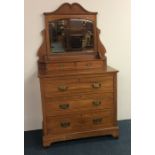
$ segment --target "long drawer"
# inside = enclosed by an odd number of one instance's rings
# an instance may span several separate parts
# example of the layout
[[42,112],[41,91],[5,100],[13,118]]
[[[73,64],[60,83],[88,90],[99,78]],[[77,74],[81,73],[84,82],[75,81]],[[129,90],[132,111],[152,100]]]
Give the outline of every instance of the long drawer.
[[87,95],[85,94],[82,96],[76,96],[78,97],[73,99],[69,97],[68,98],[60,99],[53,100],[52,98],[47,98],[46,101],[46,105],[45,103],[46,109],[46,115],[49,116],[58,115],[62,115],[66,114],[71,113],[88,110],[105,109],[111,109],[113,106],[113,93],[104,93],[100,94],[91,94]]
[[76,115],[69,115],[48,117],[46,118],[47,124],[47,130],[48,134],[63,134],[76,132],[93,130],[102,128],[103,127],[109,127],[113,125],[113,123],[112,110],[107,110],[101,111],[97,110],[99,111],[91,111],[89,112]]
[[66,79],[57,79],[47,78],[47,79],[43,81],[44,87],[45,97],[52,97],[55,95],[68,95],[72,93],[81,93],[90,92],[94,93],[103,92],[113,92],[113,76],[109,76],[111,75],[107,76],[92,77],[82,78],[84,77],[79,78],[75,78],[64,80]]
[[91,61],[85,61],[81,62],[83,61],[75,62],[65,62],[53,63],[47,64],[47,71],[59,71],[70,70],[81,69],[79,70],[84,69],[90,69],[99,68],[103,68],[105,64],[106,63],[102,60],[95,60]]

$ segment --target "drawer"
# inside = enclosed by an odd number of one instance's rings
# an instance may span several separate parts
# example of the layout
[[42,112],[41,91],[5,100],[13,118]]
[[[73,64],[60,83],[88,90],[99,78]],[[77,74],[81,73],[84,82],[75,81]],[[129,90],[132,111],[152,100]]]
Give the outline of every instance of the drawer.
[[44,85],[45,97],[50,97],[60,95],[70,95],[73,93],[85,93],[90,92],[94,93],[105,92],[113,92],[113,77],[111,76],[107,76],[103,77],[99,77],[83,78],[75,79],[59,80],[54,80],[51,78],[47,79],[44,81]]
[[57,98],[59,99],[54,100],[51,98],[47,98],[46,101],[46,114],[47,116],[58,115],[62,115],[70,113],[74,113],[75,112],[89,110],[104,109],[108,109],[113,107],[113,93],[104,93],[102,94],[92,94],[86,95],[86,94],[82,96],[77,96],[77,98],[74,97],[74,99],[68,98],[62,99]]
[[80,81],[82,83],[92,83],[97,82],[100,83],[98,82],[102,83],[100,82],[104,83],[104,84],[112,81],[113,83],[113,76],[111,75],[107,76],[90,76],[83,78],[81,76]]
[[76,67],[77,65],[77,69],[88,69],[99,68],[103,68],[104,66],[104,62],[102,61],[88,61],[86,62],[77,62]]
[[113,111],[111,110],[102,110],[100,111],[89,112],[84,114],[83,114],[82,118],[84,121],[85,130],[96,129],[104,127],[109,127],[113,125]]
[[47,64],[47,70],[50,71],[58,71],[69,70],[77,68],[76,67],[74,62],[69,62],[71,63],[53,63]]
[[97,60],[99,61],[94,61],[78,62],[65,62],[53,63],[47,64],[47,71],[57,71],[70,70],[75,69],[73,70],[78,69],[90,69],[99,68],[103,68],[104,66],[104,61],[101,61]]
[[48,134],[64,134],[72,132],[79,131],[81,126],[82,120],[82,119],[81,115],[71,116],[73,115],[67,115],[65,116],[59,116],[51,117],[47,117],[46,122],[47,120],[47,130]]
[[78,132],[88,131],[102,128],[103,127],[109,127],[113,125],[112,112],[112,110],[105,110],[99,111],[100,110],[96,111],[92,111],[85,113],[73,115],[55,116],[48,117],[46,118],[47,130],[48,134],[64,134]]

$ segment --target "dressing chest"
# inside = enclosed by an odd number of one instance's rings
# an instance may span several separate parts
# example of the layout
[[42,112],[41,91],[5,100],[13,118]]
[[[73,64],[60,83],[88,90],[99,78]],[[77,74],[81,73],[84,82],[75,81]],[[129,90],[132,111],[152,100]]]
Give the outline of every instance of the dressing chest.
[[53,12],[44,13],[45,19],[45,28],[42,32],[43,38],[43,42],[38,51],[38,74],[40,81],[40,86],[42,102],[43,122],[43,146],[49,146],[51,143],[61,141],[96,136],[111,135],[116,139],[119,135],[119,129],[117,123],[117,70],[107,66],[105,53],[106,51],[99,38],[100,31],[97,27],[97,13],[88,11],[78,4],[76,3],[71,4],[65,3]]

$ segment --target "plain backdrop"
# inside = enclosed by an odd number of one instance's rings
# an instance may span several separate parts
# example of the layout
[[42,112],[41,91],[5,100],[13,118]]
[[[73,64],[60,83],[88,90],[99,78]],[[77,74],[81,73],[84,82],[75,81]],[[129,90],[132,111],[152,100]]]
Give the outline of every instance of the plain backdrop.
[[131,113],[130,109],[131,104],[130,99],[130,0],[77,0],[40,0],[25,0],[25,15],[24,30],[25,36],[24,40],[25,48],[24,47],[25,52],[24,56],[25,60],[24,77],[24,82],[25,86],[24,91],[24,126],[25,130],[33,130],[42,128],[42,122],[41,99],[39,81],[37,74],[37,51],[42,42],[41,32],[44,28],[44,21],[43,12],[53,11],[63,3],[68,2],[72,3],[77,2],[89,11],[93,11],[98,12],[97,25],[101,29],[101,33],[100,37],[107,50],[107,61],[109,65],[119,70],[118,77],[118,120],[131,119]]

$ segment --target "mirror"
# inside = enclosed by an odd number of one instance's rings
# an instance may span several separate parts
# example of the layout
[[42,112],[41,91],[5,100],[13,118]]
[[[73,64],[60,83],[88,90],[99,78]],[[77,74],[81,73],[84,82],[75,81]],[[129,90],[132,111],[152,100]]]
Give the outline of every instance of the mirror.
[[50,48],[52,53],[73,52],[78,51],[92,51],[92,50],[94,47],[93,25],[93,22],[89,20],[83,19],[59,19],[61,20],[57,20],[50,22],[49,23],[49,30]]

